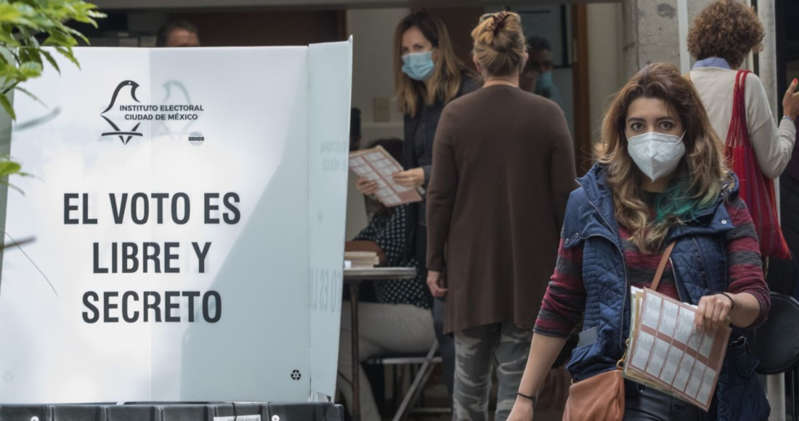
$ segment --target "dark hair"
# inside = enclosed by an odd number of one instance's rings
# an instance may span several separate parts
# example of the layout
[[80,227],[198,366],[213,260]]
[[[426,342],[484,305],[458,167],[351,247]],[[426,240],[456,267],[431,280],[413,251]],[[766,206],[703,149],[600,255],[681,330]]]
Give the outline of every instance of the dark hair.
[[698,60],[714,56],[724,58],[733,69],[740,67],[748,53],[762,42],[764,35],[764,29],[759,19],[751,7],[729,0],[717,0],[701,11],[694,21],[689,31],[687,43],[689,52]]
[[197,27],[193,24],[187,21],[183,20],[173,20],[161,26],[158,31],[156,41],[156,46],[161,47],[165,47],[169,36],[171,32],[177,29],[182,29],[195,34],[199,34]]
[[537,36],[532,36],[527,39],[527,47],[529,52],[534,52],[547,50],[552,51],[551,45],[549,41],[545,38]]

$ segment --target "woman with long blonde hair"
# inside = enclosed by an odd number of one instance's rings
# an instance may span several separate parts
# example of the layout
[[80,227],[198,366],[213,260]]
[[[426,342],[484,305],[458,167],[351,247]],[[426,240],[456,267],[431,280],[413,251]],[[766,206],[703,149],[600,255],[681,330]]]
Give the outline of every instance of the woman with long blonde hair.
[[[433,142],[442,110],[447,103],[478,88],[479,82],[474,74],[457,58],[446,26],[440,18],[423,10],[412,13],[401,20],[395,30],[393,50],[394,64],[395,94],[404,117],[403,171],[392,176],[397,183],[409,188],[427,188],[431,175]],[[425,202],[410,205],[407,214],[406,232],[408,244],[421,275],[425,277],[426,233]],[[443,361],[445,382],[451,394],[454,372],[454,343],[451,337],[442,333],[444,302],[440,297],[432,301],[434,326]],[[368,196],[378,191],[376,182],[362,179],[357,182],[357,189]]]
[[[770,410],[754,369],[756,361],[748,351],[749,329],[765,318],[770,306],[769,291],[763,277],[757,236],[747,207],[738,195],[738,179],[725,166],[723,146],[713,129],[697,92],[673,65],[650,64],[634,76],[617,95],[605,117],[596,166],[580,179],[580,187],[571,193],[562,230],[558,259],[536,322],[527,365],[510,419],[515,421],[532,420],[536,396],[549,369],[573,329],[581,324],[580,343],[573,351],[568,367],[576,383],[613,370],[624,354],[630,327],[630,286],[650,287],[661,259],[667,263],[660,282],[659,292],[681,301],[698,305],[695,329],[708,332],[731,323],[733,330],[709,414],[694,406],[630,380],[624,380],[624,420],[765,420]],[[566,409],[589,409],[571,407],[573,394]]]

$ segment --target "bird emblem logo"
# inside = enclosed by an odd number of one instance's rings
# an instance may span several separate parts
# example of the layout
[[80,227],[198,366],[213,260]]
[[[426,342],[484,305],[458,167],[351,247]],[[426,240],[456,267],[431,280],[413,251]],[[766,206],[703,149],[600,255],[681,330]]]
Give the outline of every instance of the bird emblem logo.
[[102,132],[102,136],[118,136],[122,143],[126,144],[131,140],[133,136],[142,136],[141,132],[137,131],[141,123],[142,122],[137,122],[135,126],[130,130],[127,131],[120,129],[120,127],[105,114],[114,108],[115,105],[120,94],[127,95],[128,93],[122,90],[129,87],[129,94],[133,101],[137,103],[140,102],[136,96],[136,89],[140,86],[137,82],[130,80],[126,80],[119,83],[115,89],[108,105],[101,113],[101,117],[110,125],[113,131]]

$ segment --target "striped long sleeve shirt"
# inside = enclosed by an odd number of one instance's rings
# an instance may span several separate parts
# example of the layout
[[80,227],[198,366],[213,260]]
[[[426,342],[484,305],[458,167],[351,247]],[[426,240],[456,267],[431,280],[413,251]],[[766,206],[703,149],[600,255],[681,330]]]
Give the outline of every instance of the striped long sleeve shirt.
[[[534,329],[535,333],[550,336],[567,337],[581,320],[585,305],[585,290],[582,277],[582,248],[579,246],[565,249],[561,238],[555,270],[550,280]],[[727,293],[750,293],[760,302],[760,312],[755,324],[764,320],[770,307],[769,292],[763,273],[757,237],[751,217],[742,199],[736,198],[725,203],[735,228],[726,234],[726,243],[728,259],[729,283]],[[643,254],[630,240],[630,232],[622,228],[620,234],[630,284],[639,287],[647,287],[652,281],[660,259],[660,254]],[[662,277],[659,292],[678,299],[670,263]]]

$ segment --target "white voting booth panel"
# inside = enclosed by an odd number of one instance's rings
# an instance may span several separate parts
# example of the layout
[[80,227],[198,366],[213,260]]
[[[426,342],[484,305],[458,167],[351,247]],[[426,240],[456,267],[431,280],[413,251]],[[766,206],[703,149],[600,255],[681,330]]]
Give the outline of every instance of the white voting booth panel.
[[81,70],[63,61],[60,75],[52,69],[26,86],[47,106],[18,94],[15,103],[19,120],[12,134],[11,153],[33,177],[14,180],[26,194],[8,192],[6,239],[36,236],[35,242],[4,253],[0,291],[0,399],[4,403],[128,401],[306,401],[314,392],[332,396],[335,387],[343,252],[351,75],[351,41],[298,47],[158,49],[76,48]]

